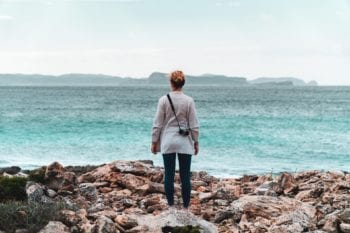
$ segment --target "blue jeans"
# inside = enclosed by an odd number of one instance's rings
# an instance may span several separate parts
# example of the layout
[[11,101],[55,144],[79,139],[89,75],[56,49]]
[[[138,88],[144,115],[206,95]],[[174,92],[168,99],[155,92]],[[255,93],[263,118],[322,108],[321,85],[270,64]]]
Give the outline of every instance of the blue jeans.
[[[192,155],[178,153],[179,167],[180,176],[181,182],[181,190],[183,202],[183,206],[188,209],[191,195],[191,174],[190,170],[191,164],[191,159]],[[163,154],[164,167],[165,171],[164,180],[164,187],[168,204],[170,206],[174,206],[174,182],[176,162],[176,153],[169,154]]]

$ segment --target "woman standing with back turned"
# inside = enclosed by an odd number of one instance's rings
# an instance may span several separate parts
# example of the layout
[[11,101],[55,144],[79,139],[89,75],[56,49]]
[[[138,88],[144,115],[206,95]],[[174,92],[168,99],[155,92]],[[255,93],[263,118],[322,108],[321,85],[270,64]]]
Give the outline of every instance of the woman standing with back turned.
[[191,187],[191,173],[190,169],[191,165],[191,158],[193,154],[197,156],[199,149],[198,139],[199,133],[199,126],[196,114],[195,104],[192,98],[183,93],[182,88],[185,83],[185,77],[182,71],[173,71],[170,76],[170,80],[171,92],[167,95],[162,96],[159,100],[156,115],[153,123],[152,136],[152,141],[151,150],[154,154],[160,151],[162,153],[163,157],[165,173],[164,178],[164,186],[167,200],[169,207],[173,207],[174,203],[174,179],[175,173],[176,155],[178,156],[181,184],[181,189],[184,209],[188,209],[190,203]]

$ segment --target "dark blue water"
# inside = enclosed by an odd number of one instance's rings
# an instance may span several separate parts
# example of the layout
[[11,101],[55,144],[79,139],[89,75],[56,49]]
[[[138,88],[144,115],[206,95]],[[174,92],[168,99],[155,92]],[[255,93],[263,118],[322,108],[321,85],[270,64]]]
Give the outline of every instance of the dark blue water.
[[[283,171],[297,171],[315,169],[334,170],[334,169],[350,171],[350,87],[281,87],[248,86],[244,87],[189,87],[184,91],[195,99],[201,130],[199,156],[193,158],[193,170],[205,170],[214,175],[225,176],[239,176],[245,174],[258,174]],[[31,168],[58,160],[65,165],[82,164],[98,164],[120,159],[132,160],[139,159],[153,159],[158,166],[162,164],[161,155],[154,156],[149,152],[150,136],[153,117],[155,113],[158,98],[169,91],[167,87],[0,87],[0,166],[18,165],[24,168]]]

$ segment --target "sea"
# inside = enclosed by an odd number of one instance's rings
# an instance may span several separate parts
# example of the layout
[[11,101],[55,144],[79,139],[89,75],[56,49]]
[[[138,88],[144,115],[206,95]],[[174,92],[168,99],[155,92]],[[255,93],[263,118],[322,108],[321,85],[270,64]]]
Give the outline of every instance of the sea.
[[[246,174],[277,174],[281,172],[298,172],[308,170],[340,170],[350,172],[350,87],[322,86],[189,86],[184,89],[185,93],[193,97],[196,104],[197,114],[200,124],[200,153],[192,158],[192,171],[205,171],[212,175],[220,177],[239,177]],[[168,86],[125,86],[101,87],[2,87],[0,89],[0,167],[17,165],[24,169],[31,169],[57,161],[65,166],[70,165],[104,164],[116,160],[153,160],[156,166],[162,166],[163,162],[161,154],[153,155],[150,150],[152,124],[159,98],[170,91]]]

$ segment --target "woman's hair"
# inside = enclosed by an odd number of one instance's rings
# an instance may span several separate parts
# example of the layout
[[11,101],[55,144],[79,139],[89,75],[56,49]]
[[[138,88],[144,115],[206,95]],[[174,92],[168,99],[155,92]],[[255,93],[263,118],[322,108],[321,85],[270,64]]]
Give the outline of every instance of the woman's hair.
[[173,71],[170,75],[170,81],[174,88],[175,87],[176,89],[181,88],[184,86],[185,82],[185,76],[183,72],[179,70],[175,70],[177,71]]

